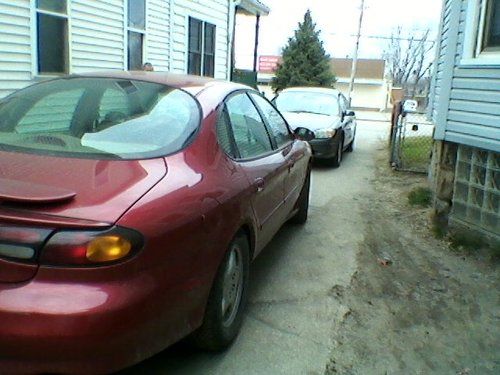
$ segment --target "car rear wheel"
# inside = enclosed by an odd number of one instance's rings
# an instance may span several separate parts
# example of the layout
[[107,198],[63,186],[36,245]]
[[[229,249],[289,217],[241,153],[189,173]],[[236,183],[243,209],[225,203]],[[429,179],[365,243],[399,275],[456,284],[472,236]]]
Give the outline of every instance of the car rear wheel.
[[308,215],[309,200],[310,192],[310,177],[311,173],[310,169],[308,169],[305,181],[300,193],[299,197],[297,201],[297,208],[298,210],[294,217],[289,221],[295,224],[303,224],[307,221]]
[[221,350],[229,346],[236,337],[241,326],[243,315],[243,311],[246,304],[248,283],[249,279],[249,246],[247,237],[240,232],[232,241],[222,263],[219,268],[210,294],[205,313],[204,321],[202,325],[193,335],[193,340],[196,346],[203,349],[214,351]]

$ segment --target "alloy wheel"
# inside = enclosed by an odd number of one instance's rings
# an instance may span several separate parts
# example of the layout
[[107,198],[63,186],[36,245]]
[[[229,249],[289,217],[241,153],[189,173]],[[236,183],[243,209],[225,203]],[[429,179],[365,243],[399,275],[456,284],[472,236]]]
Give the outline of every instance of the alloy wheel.
[[232,248],[231,248],[223,278],[223,287],[221,303],[222,323],[226,328],[232,324],[237,314],[241,300],[243,285],[243,259],[241,250],[237,244],[233,244]]

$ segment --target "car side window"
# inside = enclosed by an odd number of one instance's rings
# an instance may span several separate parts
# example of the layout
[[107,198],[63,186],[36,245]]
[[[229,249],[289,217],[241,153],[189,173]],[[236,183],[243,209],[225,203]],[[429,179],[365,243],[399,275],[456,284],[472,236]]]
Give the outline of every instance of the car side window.
[[292,141],[293,138],[285,121],[279,113],[267,100],[256,94],[250,92],[250,95],[260,109],[262,114],[267,122],[271,131],[272,135],[276,141],[278,148]]
[[226,153],[232,157],[237,157],[233,144],[231,137],[230,128],[230,124],[226,108],[224,108],[220,115],[216,125],[217,138],[220,146]]
[[348,105],[347,99],[341,94],[339,97],[341,111],[344,113],[346,113],[348,109],[349,106]]
[[269,135],[260,115],[250,99],[245,92],[234,96],[227,100],[226,104],[226,108],[229,118],[234,139],[241,158],[252,158],[269,152],[273,150]]
[[340,112],[341,114],[346,112],[347,108],[346,103],[342,95],[339,95],[338,98],[338,100],[340,108]]

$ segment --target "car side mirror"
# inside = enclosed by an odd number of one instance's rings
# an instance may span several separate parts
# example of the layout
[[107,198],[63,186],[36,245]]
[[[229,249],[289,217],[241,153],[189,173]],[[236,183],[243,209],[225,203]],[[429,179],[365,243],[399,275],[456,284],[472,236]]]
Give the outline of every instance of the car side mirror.
[[314,139],[316,137],[315,136],[314,132],[306,128],[302,127],[299,127],[294,130],[294,132],[295,138],[304,141],[310,141]]
[[345,114],[345,116],[349,117],[353,117],[355,116],[355,112],[351,110],[352,111],[347,111]]

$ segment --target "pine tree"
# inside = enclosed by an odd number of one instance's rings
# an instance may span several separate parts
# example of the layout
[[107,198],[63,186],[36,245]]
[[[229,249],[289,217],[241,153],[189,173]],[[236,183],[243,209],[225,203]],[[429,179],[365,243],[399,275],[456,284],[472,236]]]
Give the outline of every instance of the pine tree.
[[326,53],[322,42],[319,37],[320,31],[316,29],[316,25],[312,19],[310,9],[304,14],[304,21],[298,25],[298,29],[295,30],[294,37],[288,39],[288,44],[283,48],[282,55],[282,62],[278,67],[275,77],[272,82],[272,86],[275,92],[291,86],[309,86],[332,87],[336,80],[334,75],[330,67],[330,56]]

